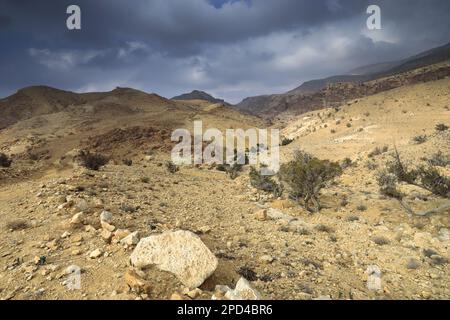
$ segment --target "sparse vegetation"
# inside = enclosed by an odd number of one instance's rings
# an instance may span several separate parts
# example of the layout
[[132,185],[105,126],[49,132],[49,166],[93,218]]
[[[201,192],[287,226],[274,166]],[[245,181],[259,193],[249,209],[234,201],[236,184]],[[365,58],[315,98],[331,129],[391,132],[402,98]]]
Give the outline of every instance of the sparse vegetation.
[[381,236],[377,236],[373,238],[372,241],[376,244],[380,246],[386,245],[390,244],[390,241],[386,238]]
[[23,220],[12,220],[14,221],[10,221],[6,224],[6,228],[9,230],[16,231],[28,229],[30,227],[27,221]]
[[449,127],[447,125],[443,124],[439,124],[437,125],[436,125],[435,129],[437,130],[435,131],[442,132],[449,130]]
[[413,142],[416,144],[422,144],[426,142],[427,142],[428,138],[426,135],[418,135],[413,138]]
[[[387,173],[394,176],[397,181],[407,183],[424,189],[436,195],[448,198],[450,198],[450,179],[439,172],[436,167],[429,164],[427,165],[421,165],[416,169],[409,169],[406,164],[403,163],[396,148],[395,153],[394,160],[387,164]],[[379,184],[383,189],[384,194],[389,194],[396,182],[393,177],[384,173],[378,180]]]
[[109,159],[105,156],[100,154],[94,153],[92,153],[88,151],[81,151],[79,157],[82,166],[91,170],[98,171],[102,166],[106,165],[109,161]]
[[450,164],[450,155],[443,154],[442,151],[439,151],[431,156],[431,158],[426,161],[432,166],[443,167],[449,166]]
[[367,211],[367,206],[365,205],[360,204],[362,205],[358,205],[357,210],[363,212],[363,211]]
[[12,162],[12,161],[6,154],[2,153],[0,153],[0,167],[4,167],[6,168],[11,166]]
[[[280,173],[280,179],[290,187],[290,196],[297,201],[302,197],[306,209],[310,211],[320,211],[319,194],[322,188],[324,188],[326,184],[342,173],[342,169],[338,163],[325,160],[321,160],[307,153],[301,151],[297,151],[294,157],[294,160],[281,166]],[[313,207],[311,208],[311,203]]]
[[122,161],[124,165],[128,166],[132,166],[133,162],[131,159],[123,159],[123,161]]
[[386,146],[381,147],[383,148],[377,147],[371,152],[368,155],[369,158],[372,158],[379,155],[386,153],[389,149],[389,148],[390,147]]
[[166,165],[166,169],[167,169],[169,173],[174,174],[179,171],[179,167],[171,161],[167,161],[165,165]]
[[283,139],[281,143],[282,146],[286,146],[290,144],[294,141],[294,139],[284,138]]
[[343,170],[348,168],[354,165],[353,161],[349,158],[345,158],[341,163],[341,167]]
[[251,185],[255,188],[262,191],[271,192],[276,196],[281,196],[282,194],[282,186],[275,181],[271,176],[267,176],[263,175],[257,170],[253,167],[252,167],[249,174],[250,180]]

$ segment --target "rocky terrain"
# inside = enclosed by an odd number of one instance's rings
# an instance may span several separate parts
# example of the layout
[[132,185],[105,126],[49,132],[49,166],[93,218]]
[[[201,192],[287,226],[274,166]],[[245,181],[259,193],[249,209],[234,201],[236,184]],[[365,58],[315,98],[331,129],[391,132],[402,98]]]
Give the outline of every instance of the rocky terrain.
[[[191,128],[193,120],[204,120],[204,127],[231,128],[263,127],[263,120],[208,101],[173,101],[131,89],[120,88],[108,93],[75,94],[42,87],[29,88],[1,101],[2,129],[0,133],[0,151],[12,159],[11,165],[0,169],[0,213],[2,217],[0,244],[0,299],[375,299],[446,299],[450,298],[449,275],[449,199],[410,184],[400,183],[399,189],[406,195],[403,200],[414,212],[406,211],[400,201],[382,194],[375,178],[393,156],[395,147],[409,165],[430,161],[440,151],[444,163],[438,168],[441,174],[449,178],[450,136],[450,83],[447,62],[392,78],[346,87],[341,103],[303,114],[291,113],[275,124],[290,141],[281,147],[282,162],[288,162],[295,150],[302,149],[320,158],[346,163],[343,173],[320,192],[322,210],[313,214],[285,194],[281,196],[255,189],[249,178],[250,166],[245,166],[235,180],[213,166],[184,166],[175,169],[169,166],[172,129],[180,127]],[[95,171],[87,168],[78,161],[82,149],[108,156],[108,163]],[[74,287],[73,279],[81,282]]]

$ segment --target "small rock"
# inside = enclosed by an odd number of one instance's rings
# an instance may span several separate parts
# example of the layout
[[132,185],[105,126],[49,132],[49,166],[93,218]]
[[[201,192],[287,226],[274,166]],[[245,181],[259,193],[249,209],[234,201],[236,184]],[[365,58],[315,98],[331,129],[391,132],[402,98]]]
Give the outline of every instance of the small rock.
[[113,214],[108,211],[102,211],[102,213],[100,215],[100,220],[101,222],[105,222],[109,224],[111,224],[113,219]]
[[229,300],[259,300],[261,299],[261,295],[259,293],[256,289],[252,288],[250,284],[245,278],[241,277],[239,281],[238,281],[234,290],[229,290],[225,293],[224,297]]
[[121,240],[120,241],[121,244],[130,246],[138,244],[140,239],[139,238],[139,231],[138,233],[137,231],[130,234]]
[[101,256],[104,253],[99,249],[95,249],[97,250],[92,251],[89,256],[91,259],[95,259]]
[[255,213],[255,219],[259,221],[266,221],[268,217],[267,214],[267,210],[265,209],[261,210],[260,210]]
[[116,229],[115,226],[112,225],[106,222],[102,221],[101,220],[101,225],[103,229],[108,231],[112,232]]
[[152,287],[149,282],[144,279],[138,275],[136,271],[135,271],[131,269],[125,273],[124,277],[125,285],[130,289],[136,292],[137,293],[141,293],[150,294],[151,292]]
[[75,225],[80,225],[84,223],[84,213],[80,212],[71,217],[70,224]]

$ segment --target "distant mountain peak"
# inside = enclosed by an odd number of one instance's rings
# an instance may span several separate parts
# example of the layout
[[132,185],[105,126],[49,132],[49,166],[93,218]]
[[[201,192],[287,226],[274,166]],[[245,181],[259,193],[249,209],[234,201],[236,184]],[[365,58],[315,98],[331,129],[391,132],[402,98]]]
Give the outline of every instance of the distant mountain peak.
[[214,103],[220,103],[228,105],[230,105],[222,99],[220,99],[216,98],[209,94],[203,91],[197,90],[193,90],[192,92],[173,97],[172,100],[201,100],[208,101]]

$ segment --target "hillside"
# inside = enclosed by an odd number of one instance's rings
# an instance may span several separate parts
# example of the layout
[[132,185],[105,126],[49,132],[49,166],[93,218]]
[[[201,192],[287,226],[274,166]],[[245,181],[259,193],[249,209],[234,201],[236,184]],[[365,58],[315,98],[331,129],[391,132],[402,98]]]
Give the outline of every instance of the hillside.
[[190,93],[188,93],[173,97],[172,100],[200,100],[207,101],[213,103],[220,103],[226,105],[230,105],[222,99],[218,99],[205,92],[196,90],[195,90]]

